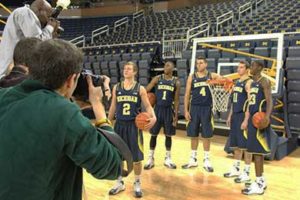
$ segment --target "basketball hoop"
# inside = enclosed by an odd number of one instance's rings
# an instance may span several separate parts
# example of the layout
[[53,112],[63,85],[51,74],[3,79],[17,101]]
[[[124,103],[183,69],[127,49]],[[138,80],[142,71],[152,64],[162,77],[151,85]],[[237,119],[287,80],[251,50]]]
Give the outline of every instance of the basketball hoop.
[[222,112],[226,112],[228,109],[228,104],[233,86],[234,86],[234,84],[232,80],[227,78],[221,78],[223,79],[219,79],[209,80],[207,81],[210,89],[213,101],[213,107],[212,109],[214,113],[217,111]]

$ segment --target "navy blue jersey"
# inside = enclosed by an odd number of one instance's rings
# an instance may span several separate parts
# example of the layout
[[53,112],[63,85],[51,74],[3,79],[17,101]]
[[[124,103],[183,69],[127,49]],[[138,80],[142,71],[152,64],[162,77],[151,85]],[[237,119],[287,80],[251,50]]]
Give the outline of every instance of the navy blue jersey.
[[237,113],[241,112],[245,112],[246,105],[247,101],[248,98],[246,89],[245,88],[246,84],[249,79],[248,79],[241,81],[242,80],[238,80],[235,85],[233,89],[233,96],[232,100],[233,108],[233,112]]
[[176,83],[176,78],[174,77],[173,76],[171,80],[166,80],[164,76],[165,75],[161,75],[159,79],[158,83],[156,87],[156,93],[155,91],[157,102],[156,104],[159,106],[172,106],[174,102],[175,93]]
[[249,107],[249,111],[251,115],[255,114],[257,112],[263,112],[266,110],[265,97],[262,86],[261,85],[259,82],[255,82],[253,81],[251,85],[250,96]]
[[133,89],[127,90],[125,90],[123,82],[122,82],[117,85],[116,92],[117,107],[116,108],[116,119],[119,120],[127,121],[134,120],[138,113],[139,113],[141,105],[141,98],[139,93],[140,89],[140,84],[136,83]]
[[204,77],[199,78],[195,72],[192,79],[191,94],[191,103],[192,105],[207,106],[212,106],[212,98],[208,83],[207,84],[207,80],[211,79],[211,73],[210,75],[209,71],[205,77]]

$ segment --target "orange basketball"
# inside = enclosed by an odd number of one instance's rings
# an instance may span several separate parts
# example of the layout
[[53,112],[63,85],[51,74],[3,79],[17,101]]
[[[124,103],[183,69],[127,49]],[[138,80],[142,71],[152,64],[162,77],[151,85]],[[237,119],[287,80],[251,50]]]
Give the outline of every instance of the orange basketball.
[[263,129],[267,127],[269,124],[267,123],[265,118],[266,114],[265,112],[258,112],[254,114],[252,118],[252,122],[254,126],[255,127],[259,129]]
[[156,102],[156,97],[154,93],[147,93],[148,98],[151,105],[152,106],[154,106]]
[[146,112],[141,112],[143,113],[140,113],[136,116],[135,121],[135,123],[138,128],[138,129],[145,130],[145,125],[146,125],[150,122],[147,120],[150,120],[148,119],[152,117]]

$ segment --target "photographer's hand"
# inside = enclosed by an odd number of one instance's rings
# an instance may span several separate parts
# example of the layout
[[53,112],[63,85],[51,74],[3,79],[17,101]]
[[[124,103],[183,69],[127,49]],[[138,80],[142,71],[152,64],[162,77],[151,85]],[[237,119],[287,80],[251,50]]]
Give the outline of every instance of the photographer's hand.
[[97,121],[102,119],[107,118],[105,111],[105,110],[102,103],[101,103],[103,95],[102,90],[100,86],[99,87],[95,87],[93,84],[92,79],[90,76],[87,76],[87,80],[89,92],[89,100],[91,104]]

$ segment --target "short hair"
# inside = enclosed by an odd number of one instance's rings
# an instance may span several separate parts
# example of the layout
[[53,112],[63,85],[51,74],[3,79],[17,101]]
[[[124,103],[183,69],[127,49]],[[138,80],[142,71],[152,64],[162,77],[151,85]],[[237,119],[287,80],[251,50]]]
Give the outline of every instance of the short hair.
[[207,62],[207,61],[205,57],[197,57],[196,61],[197,60],[203,60],[206,64]]
[[174,62],[169,60],[170,61],[166,61],[165,64],[170,63],[174,68],[175,66]]
[[127,62],[124,66],[129,65],[133,66],[133,70],[134,72],[138,72],[138,68],[136,63],[132,61]]
[[15,65],[24,65],[30,68],[29,63],[33,56],[34,50],[37,45],[43,41],[37,38],[25,38],[23,39],[22,39],[16,44],[13,55],[13,60]]
[[81,51],[74,45],[69,42],[59,39],[53,39],[44,41],[35,48],[32,61],[30,62],[31,70],[30,75],[32,79],[39,81],[47,87],[54,90],[60,88],[64,83],[70,75],[80,73],[82,69],[83,55]]
[[260,67],[263,68],[264,68],[264,64],[260,61],[256,60],[254,61],[252,61],[251,65],[255,64]]
[[250,67],[250,66],[249,62],[248,62],[244,60],[240,60],[239,63],[245,65],[246,69],[249,69]]

